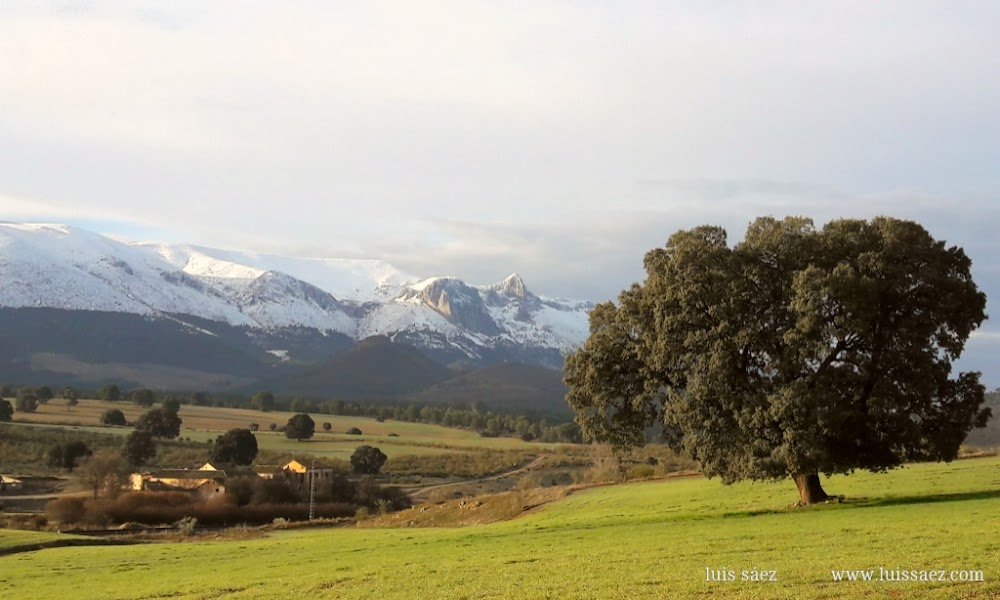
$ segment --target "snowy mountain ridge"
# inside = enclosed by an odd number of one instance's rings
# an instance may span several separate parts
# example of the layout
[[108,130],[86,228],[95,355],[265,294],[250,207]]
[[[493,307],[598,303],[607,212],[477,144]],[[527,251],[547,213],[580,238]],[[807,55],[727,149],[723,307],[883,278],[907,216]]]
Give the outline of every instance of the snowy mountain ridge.
[[[184,315],[259,330],[298,328],[343,334],[357,340],[373,335],[386,335],[441,354],[444,359],[477,362],[510,357],[557,367],[563,355],[583,342],[587,334],[589,302],[544,298],[531,293],[517,274],[490,285],[472,286],[455,277],[420,278],[379,260],[337,259],[308,259],[229,251],[197,246],[154,243],[125,243],[79,228],[48,224],[0,223],[0,308],[42,307],[76,311],[99,311],[178,318]],[[270,352],[284,352],[284,348],[265,348]]]

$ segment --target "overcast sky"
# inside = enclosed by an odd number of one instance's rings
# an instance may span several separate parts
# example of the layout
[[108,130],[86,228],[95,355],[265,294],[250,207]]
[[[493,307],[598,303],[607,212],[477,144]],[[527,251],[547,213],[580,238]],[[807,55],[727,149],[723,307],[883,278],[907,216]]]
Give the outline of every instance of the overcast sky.
[[[457,275],[472,283],[491,282],[517,270],[537,293],[603,300],[642,277],[641,256],[678,229],[704,223],[723,224],[736,239],[756,215],[804,214],[818,220],[883,214],[920,220],[935,236],[965,247],[974,259],[976,279],[987,293],[1000,293],[997,231],[1000,217],[1000,2],[738,2],[458,1],[386,2],[113,2],[0,0],[0,220],[65,222],[125,237],[305,256],[382,258],[419,275]],[[1000,326],[993,324],[974,342],[1000,360]]]

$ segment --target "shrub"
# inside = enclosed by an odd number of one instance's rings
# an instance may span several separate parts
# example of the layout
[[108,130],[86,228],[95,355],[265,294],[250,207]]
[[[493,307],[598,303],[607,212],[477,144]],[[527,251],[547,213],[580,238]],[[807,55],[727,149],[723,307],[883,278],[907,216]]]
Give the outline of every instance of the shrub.
[[352,427],[346,431],[346,434],[353,435],[363,435],[362,431],[358,428],[356,427]]
[[100,419],[101,424],[112,426],[125,426],[127,422],[124,413],[118,409],[107,409],[102,415]]
[[626,474],[626,479],[643,479],[653,477],[655,474],[655,468],[650,465],[637,465],[629,468]]
[[87,513],[83,499],[74,497],[64,497],[49,501],[45,506],[45,514],[48,519],[63,524],[75,524],[81,522]]
[[192,535],[196,531],[198,523],[197,518],[188,516],[190,517],[185,517],[177,521],[176,525],[178,529],[183,535],[188,536]]

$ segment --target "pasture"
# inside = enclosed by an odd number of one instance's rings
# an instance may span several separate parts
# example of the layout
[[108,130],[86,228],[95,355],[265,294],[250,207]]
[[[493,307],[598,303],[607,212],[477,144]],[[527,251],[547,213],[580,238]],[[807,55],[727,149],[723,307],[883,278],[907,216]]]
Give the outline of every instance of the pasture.
[[[943,464],[918,464],[880,475],[862,473],[825,479],[827,492],[847,496],[844,502],[801,508],[790,505],[798,497],[791,481],[731,485],[695,477],[586,489],[502,523],[450,528],[378,528],[356,527],[278,531],[257,539],[156,543],[125,547],[57,548],[0,557],[0,595],[23,600],[38,598],[130,599],[149,598],[220,598],[235,599],[304,598],[570,598],[798,598],[993,598],[1000,594],[1000,458],[988,457]],[[834,582],[831,570],[880,568],[909,570],[982,570],[985,582]],[[774,571],[777,581],[741,581],[742,571]],[[707,581],[707,570],[735,572],[736,581]]]
[[[268,431],[269,424],[283,425],[296,413],[288,412],[263,412],[252,409],[183,405],[179,413],[182,420],[181,437],[204,442],[213,440],[222,433],[233,428],[249,428],[251,423],[257,423],[261,429],[256,434],[260,449],[282,453],[303,454],[346,460],[360,444],[376,445],[390,456],[446,454],[466,450],[537,450],[558,446],[554,444],[527,443],[515,438],[485,438],[472,431],[443,427],[438,425],[390,420],[381,423],[370,417],[340,416],[311,413],[316,425],[315,437],[300,442],[286,438],[283,433]],[[106,427],[98,425],[100,417],[107,409],[120,409],[131,423],[149,409],[125,402],[107,402],[96,400],[81,400],[79,405],[68,410],[62,400],[54,399],[33,413],[15,412],[13,422],[45,426],[74,427],[86,431],[127,435],[132,427]],[[344,432],[353,427],[360,429],[364,435],[349,435]],[[331,422],[332,430],[327,434],[322,428],[323,422]]]

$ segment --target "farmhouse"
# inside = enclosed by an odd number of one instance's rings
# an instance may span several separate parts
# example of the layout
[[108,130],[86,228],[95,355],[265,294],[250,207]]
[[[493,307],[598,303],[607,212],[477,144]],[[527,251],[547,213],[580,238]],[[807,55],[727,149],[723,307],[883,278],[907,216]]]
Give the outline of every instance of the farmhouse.
[[21,480],[12,477],[8,475],[0,475],[0,492],[13,491],[18,491],[22,489],[23,485]]
[[282,478],[294,486],[301,488],[309,484],[314,477],[316,482],[332,480],[335,474],[335,470],[330,468],[320,468],[308,466],[296,460],[292,460],[280,466],[266,465],[255,466],[253,470],[256,475],[265,479]]
[[204,469],[164,469],[150,472],[134,473],[130,476],[130,490],[135,491],[182,491],[191,492],[203,498],[209,498],[225,493],[225,480],[227,475],[224,470]]
[[225,493],[225,482],[228,477],[245,476],[255,476],[265,479],[282,479],[294,486],[301,488],[307,486],[315,478],[316,482],[333,480],[335,469],[309,467],[295,460],[279,466],[255,466],[252,470],[225,464],[208,462],[197,469],[165,469],[154,471],[132,473],[130,477],[130,491],[188,491],[207,498]]

